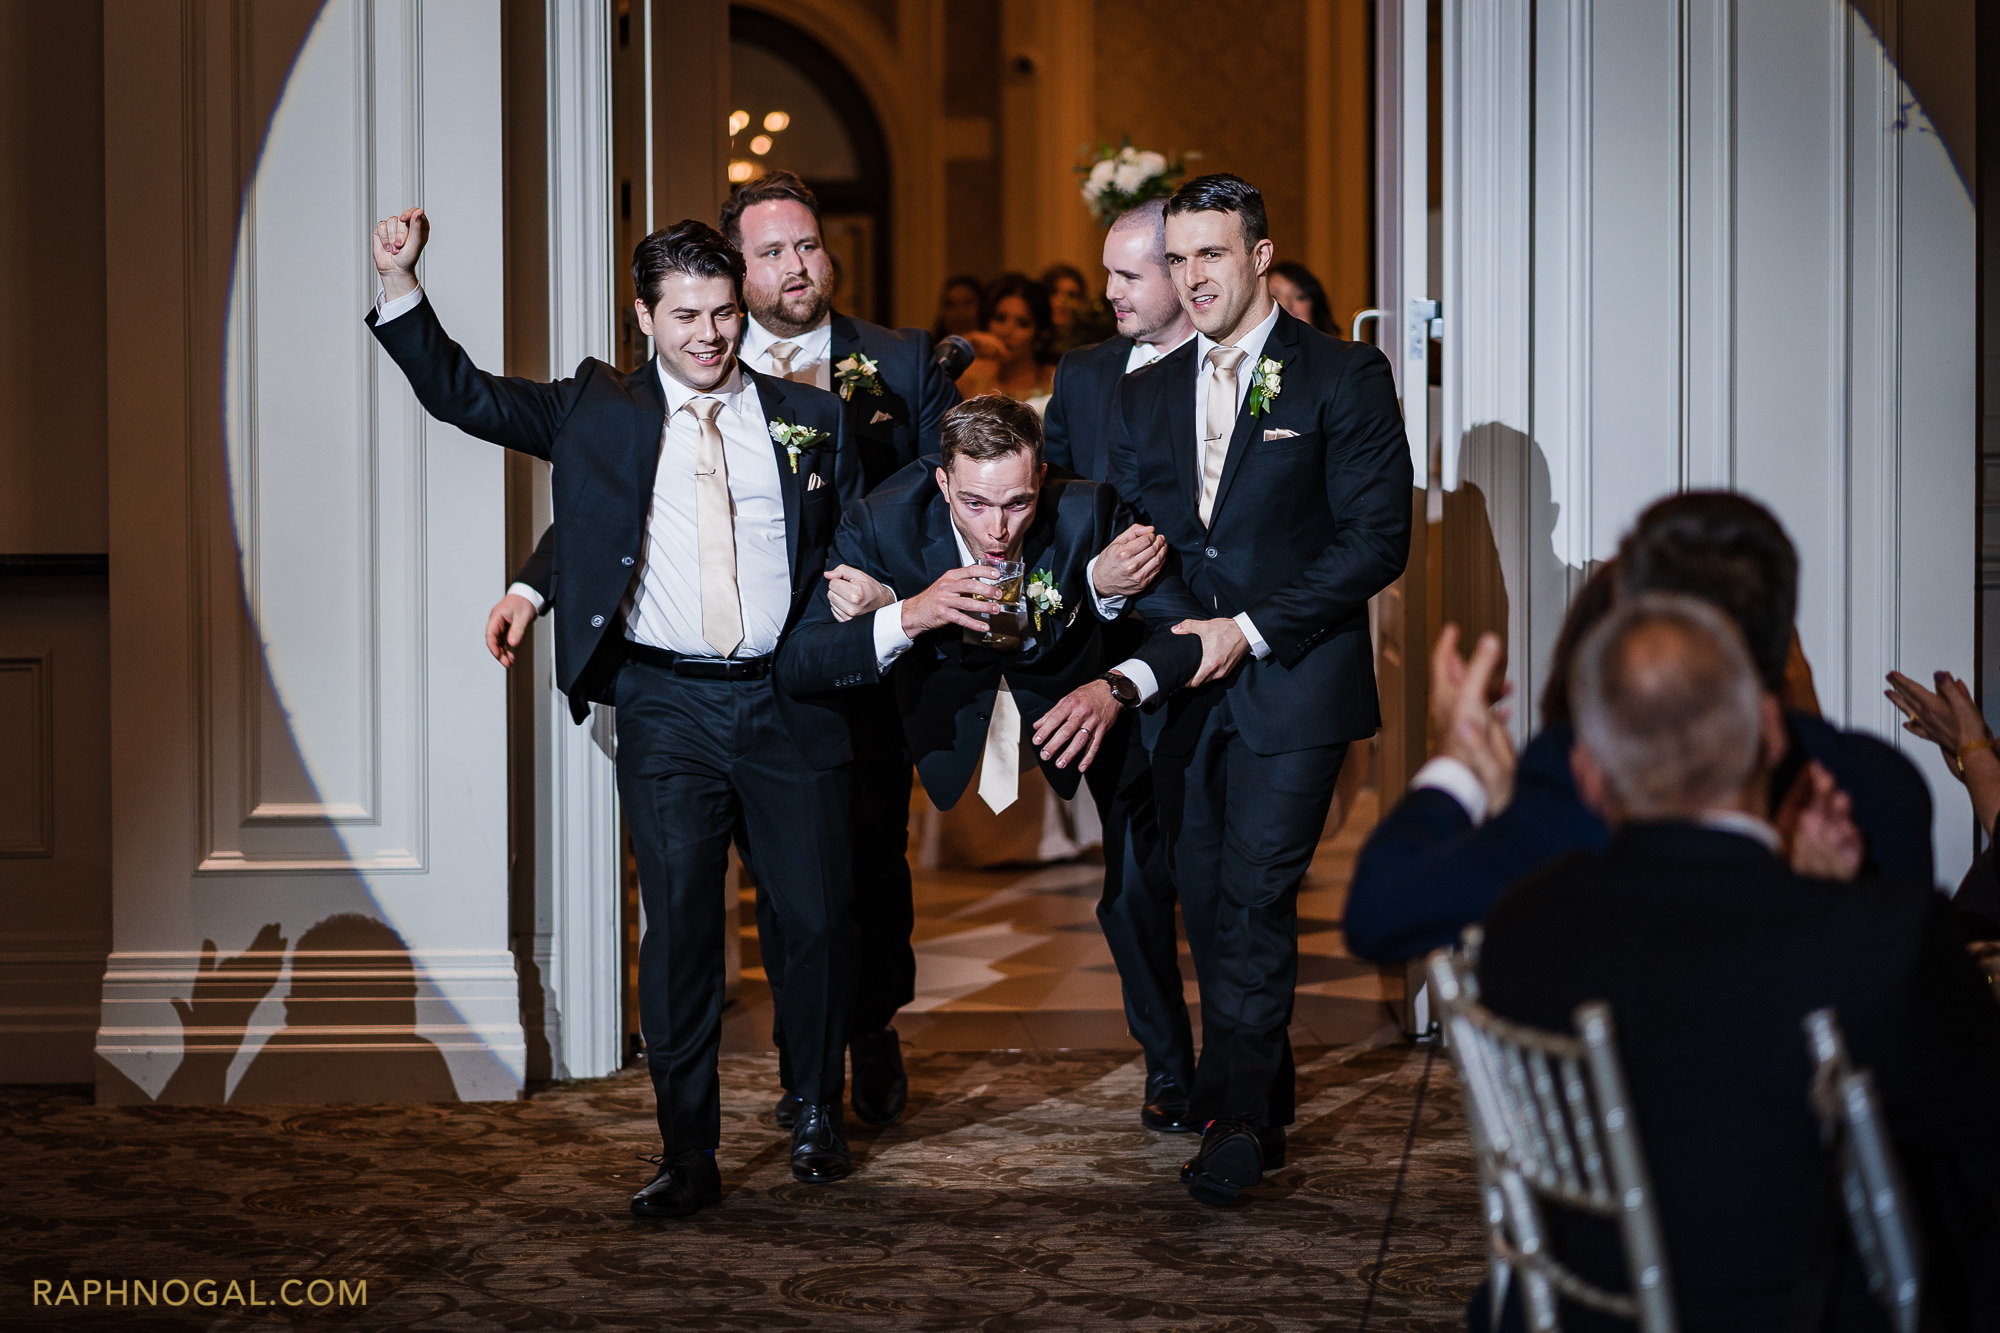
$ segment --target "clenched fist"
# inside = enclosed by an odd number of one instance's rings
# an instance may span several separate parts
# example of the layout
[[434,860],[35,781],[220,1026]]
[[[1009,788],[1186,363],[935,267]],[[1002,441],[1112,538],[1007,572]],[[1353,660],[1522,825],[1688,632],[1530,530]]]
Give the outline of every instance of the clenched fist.
[[415,265],[427,240],[429,224],[423,209],[417,206],[376,224],[372,236],[372,256],[387,299],[394,300],[416,290]]

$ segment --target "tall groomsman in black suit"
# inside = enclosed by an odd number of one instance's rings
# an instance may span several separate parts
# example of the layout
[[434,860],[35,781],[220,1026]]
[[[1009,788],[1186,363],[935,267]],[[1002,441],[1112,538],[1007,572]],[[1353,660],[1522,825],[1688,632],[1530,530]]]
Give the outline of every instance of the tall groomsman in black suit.
[[678,1217],[720,1201],[718,1055],[725,941],[721,900],[731,828],[741,821],[786,931],[786,1025],[802,1098],[790,1163],[797,1179],[836,1180],[852,1169],[840,1112],[842,1038],[850,968],[848,814],[851,767],[847,727],[838,710],[778,693],[771,676],[775,650],[825,581],[820,575],[843,500],[857,495],[859,475],[838,399],[809,386],[774,380],[737,364],[743,258],[714,228],[689,220],[645,237],[633,256],[637,317],[659,354],[630,376],[592,358],[556,384],[497,377],[482,371],[447,337],[414,278],[428,223],[415,208],[377,225],[373,248],[384,299],[368,320],[429,413],[477,437],[551,461],[556,510],[568,520],[555,532],[551,577],[564,585],[556,620],[556,674],[579,722],[593,700],[617,704],[619,796],[632,831],[648,925],[639,956],[641,1018],[663,1145],[657,1176],[630,1203],[641,1218]]
[[[1085,776],[1099,810],[1104,831],[1105,887],[1096,912],[1121,978],[1128,1028],[1145,1053],[1147,1078],[1140,1120],[1150,1128],[1178,1133],[1196,1128],[1187,1111],[1195,1059],[1178,957],[1174,888],[1162,839],[1147,756],[1136,719],[1121,720]],[[1071,351],[1060,361],[1045,418],[1046,456],[1051,464],[1105,482],[1122,380],[1193,338],[1195,330],[1180,302],[1165,262],[1164,198],[1142,204],[1118,218],[1106,233],[1103,250],[1107,296],[1120,332],[1105,342]],[[1105,627],[1106,653],[1115,662],[1130,656],[1143,637],[1144,621],[1130,615]],[[1162,539],[1143,526],[1132,530],[1128,539],[1162,545]]]
[[[833,310],[834,271],[822,237],[817,198],[795,174],[778,170],[736,189],[720,216],[723,233],[746,257],[744,292],[749,311],[739,352],[743,364],[769,376],[836,392],[844,403],[849,439],[858,456],[864,494],[922,454],[936,453],[943,414],[960,399],[957,387],[937,365],[930,335],[921,329],[892,330]],[[846,701],[857,723],[853,820],[857,981],[847,1036],[853,1055],[852,1109],[864,1121],[884,1125],[898,1118],[907,1103],[907,1082],[893,1019],[914,994],[912,883],[907,858],[912,763],[900,744],[892,702],[886,692],[856,692]],[[503,661],[548,598],[552,528],[489,617],[488,644]],[[777,1000],[785,974],[779,922],[768,895],[757,895],[760,951]],[[774,1031],[784,1088],[775,1112],[780,1127],[791,1128],[799,1106],[779,1002]],[[834,607],[866,606],[865,599],[848,600],[849,586],[836,580]]]
[[[1137,688],[1128,673],[1107,671],[1101,629],[1149,579],[1130,559],[1106,549],[1127,525],[1125,509],[1109,486],[1044,467],[1041,423],[1030,407],[1000,395],[984,395],[947,413],[939,457],[923,459],[846,512],[829,557],[902,594],[870,615],[841,620],[823,592],[778,657],[780,685],[803,698],[851,691],[889,681],[907,744],[931,798],[944,810],[957,803],[978,772],[977,794],[997,811],[1015,800],[1023,748],[1030,742],[1052,788],[1069,799],[1124,709],[1137,706]],[[1170,689],[1199,663],[1193,645],[1161,631],[1139,646],[1137,660]],[[1017,559],[1025,567],[1024,612],[1014,623],[992,613],[993,563]],[[980,641],[988,630],[1003,624],[1013,637],[996,645]]]
[[1187,183],[1166,204],[1166,259],[1198,338],[1124,381],[1110,475],[1118,491],[1166,538],[1174,559],[1140,610],[1202,640],[1204,659],[1185,690],[1143,719],[1201,997],[1204,1035],[1190,1112],[1204,1127],[1201,1148],[1181,1173],[1197,1200],[1230,1201],[1283,1161],[1284,1127],[1294,1116],[1294,1075],[1288,1035],[1297,969],[1296,892],[1321,835],[1348,743],[1372,735],[1379,723],[1368,615],[1368,600],[1398,576],[1407,558],[1412,469],[1389,365],[1376,349],[1322,335],[1279,309],[1265,279],[1273,255],[1261,193],[1234,175],[1209,175]]

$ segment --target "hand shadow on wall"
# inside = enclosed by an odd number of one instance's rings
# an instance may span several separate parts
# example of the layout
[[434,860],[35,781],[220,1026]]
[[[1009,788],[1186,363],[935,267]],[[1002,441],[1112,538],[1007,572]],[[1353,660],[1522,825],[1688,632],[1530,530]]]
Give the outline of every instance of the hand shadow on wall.
[[171,1001],[183,1027],[183,1057],[156,1100],[106,1062],[100,1061],[100,1082],[114,1078],[123,1084],[117,1103],[191,1104],[451,1102],[459,1097],[442,1052],[417,1032],[416,973],[407,945],[390,925],[358,914],[342,912],[307,929],[292,952],[285,1026],[266,1040],[232,1090],[226,1077],[244,1042],[254,1010],[278,988],[288,945],[276,923],[264,925],[246,952],[219,959],[214,942],[206,940],[190,999]]

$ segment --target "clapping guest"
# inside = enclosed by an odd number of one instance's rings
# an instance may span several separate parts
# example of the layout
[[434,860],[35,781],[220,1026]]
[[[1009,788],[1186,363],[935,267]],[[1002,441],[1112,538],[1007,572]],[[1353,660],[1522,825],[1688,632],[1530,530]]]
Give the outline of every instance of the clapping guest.
[[1270,282],[1273,297],[1288,313],[1324,333],[1339,337],[1346,335],[1335,323],[1329,302],[1320,280],[1304,265],[1295,261],[1279,260],[1272,265]]
[[960,380],[960,388],[968,398],[987,393],[998,393],[1031,404],[1039,414],[1053,388],[1054,367],[1048,355],[1055,329],[1047,289],[1027,275],[1012,271],[999,277],[984,293],[980,332],[968,336],[979,355]]
[[980,329],[980,313],[983,301],[984,287],[978,278],[969,274],[957,274],[946,279],[940,294],[938,312],[933,333],[934,339],[941,342],[945,337],[968,335]]
[[[1993,1307],[1995,1222],[2000,1180],[1989,1115],[2000,1093],[2000,1014],[1961,945],[1945,902],[1925,884],[1873,878],[1844,884],[1801,875],[1786,863],[1769,795],[1794,739],[1764,668],[1720,609],[1684,594],[1626,596],[1582,641],[1572,662],[1569,695],[1577,740],[1570,760],[1582,802],[1612,831],[1603,850],[1569,857],[1509,890],[1489,912],[1478,965],[1481,1000],[1499,1016],[1546,1030],[1571,1031],[1578,1004],[1607,1001],[1659,1212],[1680,1326],[1693,1329],[1863,1328],[1881,1326],[1836,1215],[1834,1164],[1807,1095],[1812,1073],[1801,1022],[1809,1011],[1832,1006],[1857,1064],[1872,1071],[1928,1245],[1923,1294],[1926,1328],[1964,1328]],[[1550,1243],[1582,1276],[1616,1289],[1626,1280],[1617,1234],[1604,1221],[1552,1209]],[[1630,1324],[1566,1305],[1564,1329],[1626,1328]]]
[[[1439,753],[1412,778],[1411,789],[1373,830],[1357,860],[1344,918],[1348,946],[1359,956],[1383,960],[1409,959],[1454,942],[1463,926],[1479,921],[1508,884],[1567,853],[1599,849],[1608,832],[1577,794],[1567,761],[1573,736],[1560,690],[1543,695],[1543,729],[1523,749],[1514,786],[1504,791],[1488,786],[1448,730]],[[1787,683],[1798,575],[1796,550],[1775,517],[1752,499],[1720,492],[1691,492],[1659,501],[1647,510],[1621,545],[1615,574],[1602,569],[1586,584],[1555,647],[1554,673],[1565,673],[1571,648],[1616,598],[1654,590],[1689,593],[1718,606],[1742,628],[1768,692],[1781,700]],[[1814,713],[1784,710],[1789,745],[1774,773],[1773,804],[1801,870],[1830,875],[1865,873],[1928,883],[1932,877],[1929,789],[1911,764],[1878,737],[1835,729]],[[1461,700],[1434,662],[1433,716],[1442,726],[1478,700]],[[1844,829],[1851,819],[1858,843]]]
[[1982,939],[2000,938],[2000,873],[1996,868],[1992,839],[2000,806],[2000,753],[1996,753],[1994,736],[1965,682],[1944,671],[1934,672],[1935,693],[1898,671],[1888,674],[1890,689],[1884,693],[1906,717],[1905,730],[1937,745],[1951,769],[1965,787],[1986,844],[1962,880],[1952,900],[1967,934]]

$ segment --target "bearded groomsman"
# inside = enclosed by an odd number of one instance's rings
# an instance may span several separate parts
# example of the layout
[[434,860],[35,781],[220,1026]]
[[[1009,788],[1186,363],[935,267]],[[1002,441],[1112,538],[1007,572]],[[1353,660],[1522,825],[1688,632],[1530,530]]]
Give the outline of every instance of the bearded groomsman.
[[680,1217],[720,1202],[718,1057],[723,979],[723,886],[732,828],[741,827],[783,927],[788,982],[783,1016],[803,1107],[793,1133],[792,1175],[806,1182],[834,1181],[851,1171],[840,1106],[845,1006],[850,989],[848,808],[851,767],[847,725],[838,710],[778,693],[771,676],[775,651],[816,591],[843,501],[858,494],[859,473],[838,399],[811,386],[773,379],[738,364],[743,258],[713,227],[689,220],[645,237],[633,255],[636,317],[658,355],[630,376],[592,358],[553,385],[484,373],[447,336],[414,278],[428,223],[415,208],[377,225],[373,249],[384,298],[367,320],[430,414],[480,438],[551,461],[556,510],[570,518],[554,535],[553,566],[565,585],[556,617],[556,676],[580,722],[593,702],[616,703],[619,794],[632,833],[647,924],[638,959],[641,1020],[663,1144],[657,1174],[630,1202],[641,1218]]
[[[1221,173],[1189,181],[1165,205],[1165,257],[1198,337],[1122,382],[1110,475],[1121,496],[1163,535],[1172,551],[1167,572],[1139,606],[1145,617],[1201,639],[1203,658],[1187,685],[1143,720],[1200,992],[1203,1032],[1189,1115],[1204,1126],[1200,1148],[1181,1174],[1196,1199],[1230,1201],[1284,1161],[1284,1128],[1294,1116],[1294,1071],[1288,1035],[1297,971],[1296,893],[1322,832],[1348,743],[1373,735],[1379,720],[1368,618],[1368,600],[1398,576],[1407,559],[1413,474],[1390,367],[1375,348],[1325,336],[1280,310],[1267,290],[1272,251],[1261,193],[1241,179]],[[1148,691],[1144,661],[1121,667]]]
[[[1105,886],[1096,912],[1120,976],[1128,1028],[1145,1053],[1147,1076],[1140,1117],[1147,1127],[1173,1133],[1194,1129],[1187,1107],[1194,1073],[1193,1045],[1180,971],[1174,888],[1160,831],[1148,762],[1136,718],[1122,717],[1085,776],[1100,813],[1104,832]],[[1107,300],[1116,316],[1118,334],[1104,342],[1067,353],[1057,367],[1053,394],[1045,415],[1046,455],[1051,464],[1105,482],[1123,378],[1171,352],[1195,335],[1193,326],[1179,300],[1165,262],[1165,200],[1156,198],[1118,217],[1106,234],[1103,247]],[[1113,662],[1130,656],[1144,635],[1144,622],[1134,615],[1105,626],[1106,651]],[[1118,539],[1155,557],[1164,554],[1164,541],[1148,527],[1136,525]]]
[[[817,197],[794,173],[778,170],[741,186],[727,199],[720,218],[723,233],[745,256],[744,294],[748,310],[739,353],[743,364],[769,376],[836,392],[843,401],[850,443],[857,452],[864,494],[922,454],[936,453],[942,417],[960,399],[956,385],[937,364],[930,334],[918,329],[893,330],[837,312],[831,307],[836,275],[823,239]],[[907,1105],[907,1079],[893,1022],[897,1011],[914,997],[913,906],[907,855],[912,762],[901,747],[892,702],[879,692],[854,692],[844,701],[855,720],[856,778],[853,795],[854,915],[858,953],[848,1041],[853,1057],[852,1104],[856,1116],[872,1124],[891,1124]],[[528,624],[549,605],[553,526],[489,615],[486,639],[493,654],[507,665]],[[784,951],[777,939],[781,927],[767,894],[757,895],[758,939],[776,1010],[773,1037],[779,1051],[782,1088],[774,1113],[780,1128],[792,1128],[799,1104],[783,1024]],[[843,615],[872,610],[877,589],[833,571],[833,607]],[[762,882],[754,857],[744,848],[752,878]]]

